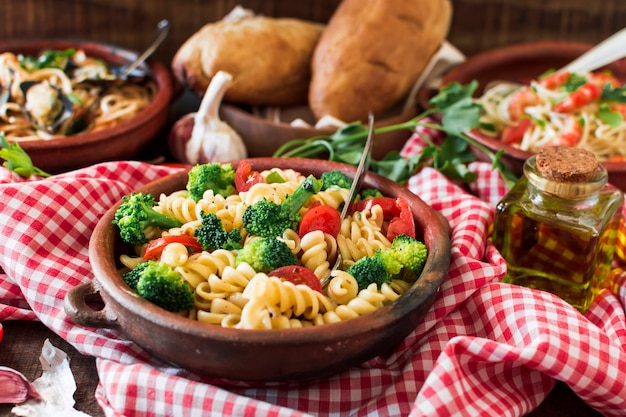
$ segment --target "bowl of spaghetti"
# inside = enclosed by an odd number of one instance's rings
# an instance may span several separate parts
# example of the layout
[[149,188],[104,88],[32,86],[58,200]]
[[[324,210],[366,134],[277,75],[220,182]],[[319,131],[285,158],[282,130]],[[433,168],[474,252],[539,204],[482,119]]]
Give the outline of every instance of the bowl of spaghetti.
[[[371,172],[366,175],[362,188],[379,190],[378,200],[364,199],[355,203],[337,230],[326,229],[332,221],[323,213],[334,212],[338,219],[349,189],[339,185],[313,191],[303,199],[299,187],[310,190],[310,183],[321,181],[325,172],[340,172],[352,179],[356,170],[353,166],[329,161],[301,158],[251,158],[232,162],[232,167],[250,181],[221,182],[225,186],[219,193],[211,187],[195,202],[196,187],[186,188],[192,177],[187,170],[162,178],[135,192],[153,196],[154,211],[179,220],[179,224],[146,237],[151,243],[136,245],[124,240],[119,213],[127,198],[112,206],[97,224],[90,241],[90,260],[96,280],[70,289],[65,299],[66,312],[73,321],[83,325],[119,328],[131,339],[161,359],[198,374],[221,379],[221,384],[232,380],[258,383],[312,379],[337,373],[381,354],[391,352],[421,322],[432,305],[448,270],[450,255],[449,226],[438,213],[405,187]],[[390,235],[394,230],[420,249],[421,271],[397,269],[393,278],[376,283],[364,282],[371,276],[355,272],[356,263],[395,253],[398,238]],[[298,227],[288,227],[277,237],[260,236],[250,227],[248,211],[257,205],[283,204],[288,195],[297,195],[301,205]],[[192,289],[193,304],[168,308],[141,290],[154,275],[180,280]],[[210,218],[218,218],[229,237],[226,245],[207,247],[204,232],[197,233],[198,228],[209,227]],[[104,309],[88,308],[87,300],[94,295],[102,297]],[[248,257],[253,251],[271,241],[264,255]],[[316,228],[306,219],[323,218]],[[343,260],[333,269],[338,253]],[[148,272],[154,267],[159,267],[159,275]],[[266,221],[273,222],[273,216],[263,216]],[[142,276],[135,284],[132,277]],[[330,276],[327,286],[321,283]]]
[[[466,133],[492,151],[504,150],[501,161],[516,174],[521,175],[524,161],[544,146],[562,145],[578,147],[592,151],[609,171],[609,182],[626,191],[626,94],[622,86],[626,79],[626,60],[620,60],[590,73],[573,73],[557,71],[593,46],[587,43],[542,41],[513,45],[477,54],[451,70],[443,79],[442,83],[458,82],[465,85],[474,80],[479,81],[474,97],[483,107],[479,128]],[[474,149],[480,159],[486,158],[478,149]]]
[[152,139],[165,123],[169,106],[173,93],[172,78],[166,67],[157,62],[149,61],[143,64],[136,73],[123,80],[114,76],[112,69],[132,62],[137,56],[135,52],[115,46],[85,40],[5,40],[0,42],[0,130],[9,142],[17,142],[31,158],[36,166],[51,173],[57,173],[109,160],[132,158]]

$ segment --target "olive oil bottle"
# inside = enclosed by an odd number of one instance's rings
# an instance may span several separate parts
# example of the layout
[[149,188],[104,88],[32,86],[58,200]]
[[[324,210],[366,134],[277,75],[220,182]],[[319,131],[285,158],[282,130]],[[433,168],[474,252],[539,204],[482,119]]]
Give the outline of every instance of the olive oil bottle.
[[524,175],[497,205],[492,240],[507,262],[508,271],[503,281],[510,283],[548,291],[559,296],[583,313],[587,310],[596,294],[603,288],[611,288],[611,283],[607,282],[613,258],[624,196],[621,191],[607,183],[608,179],[607,172],[591,152],[571,147],[546,147],[525,162]]

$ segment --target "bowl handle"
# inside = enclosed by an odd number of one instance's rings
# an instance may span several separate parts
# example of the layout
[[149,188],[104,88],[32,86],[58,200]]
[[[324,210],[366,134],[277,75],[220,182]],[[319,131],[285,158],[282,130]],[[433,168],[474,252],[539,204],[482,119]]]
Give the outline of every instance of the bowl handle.
[[[72,321],[79,325],[87,327],[104,328],[118,328],[119,324],[114,314],[106,306],[100,296],[98,289],[93,281],[91,281],[72,288],[67,293],[64,300],[64,308],[66,313]],[[89,305],[87,300],[98,300],[98,304],[103,304],[102,308],[96,309]]]

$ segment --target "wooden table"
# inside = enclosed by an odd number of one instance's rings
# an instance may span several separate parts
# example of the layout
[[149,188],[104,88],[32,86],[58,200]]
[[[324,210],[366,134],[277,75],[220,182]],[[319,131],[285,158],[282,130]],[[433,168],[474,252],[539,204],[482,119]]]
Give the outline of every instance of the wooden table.
[[[77,384],[77,389],[74,395],[76,402],[75,408],[94,417],[104,417],[104,413],[95,400],[94,393],[98,382],[98,378],[95,363],[95,358],[80,354],[75,348],[45,326],[41,322],[21,321],[2,322],[4,329],[4,337],[0,345],[0,366],[8,366],[22,373],[32,382],[42,375],[42,371],[39,358],[45,340],[49,339],[53,346],[62,350],[70,357],[70,366]],[[13,405],[7,404],[0,404],[0,416],[10,416]]]
[[[39,358],[44,341],[48,339],[56,347],[67,353],[70,358],[70,364],[78,388],[74,396],[76,403],[75,408],[94,417],[104,417],[104,414],[94,399],[94,394],[98,381],[94,358],[82,355],[73,347],[39,322],[17,321],[3,323],[5,333],[4,338],[0,345],[0,366],[7,366],[22,372],[31,382],[42,374]],[[571,391],[565,384],[558,383],[553,390],[537,410],[527,415],[531,417],[601,417],[601,414],[593,410]],[[10,416],[11,405],[0,405],[0,416]]]

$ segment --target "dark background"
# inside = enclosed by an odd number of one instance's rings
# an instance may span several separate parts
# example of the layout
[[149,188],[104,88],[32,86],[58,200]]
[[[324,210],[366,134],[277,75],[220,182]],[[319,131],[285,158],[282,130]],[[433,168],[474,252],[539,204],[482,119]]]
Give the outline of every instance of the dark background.
[[[141,49],[150,41],[157,22],[165,18],[171,22],[170,36],[154,56],[168,65],[178,47],[193,33],[206,23],[220,19],[239,4],[260,14],[296,17],[324,22],[331,16],[339,0],[122,0],[1,0],[0,5],[2,20],[0,27],[0,40],[16,38],[47,37],[77,37],[103,41],[135,50]],[[567,40],[593,43],[601,40],[626,26],[626,2],[622,0],[452,0],[454,13],[448,40],[467,55],[491,48],[525,41],[542,40]]]

